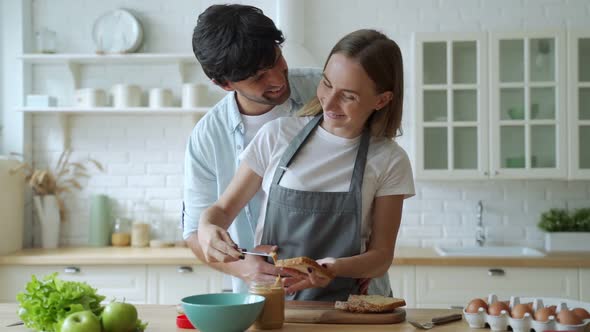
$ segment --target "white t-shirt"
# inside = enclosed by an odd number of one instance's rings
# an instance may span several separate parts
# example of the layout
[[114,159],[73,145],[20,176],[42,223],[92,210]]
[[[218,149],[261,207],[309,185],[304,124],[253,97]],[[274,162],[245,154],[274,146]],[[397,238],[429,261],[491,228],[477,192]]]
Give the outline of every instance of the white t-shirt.
[[[288,188],[308,191],[341,192],[349,190],[355,160],[360,142],[360,137],[349,139],[335,136],[319,126],[310,135],[307,141],[295,156],[282,178],[279,185]],[[415,192],[411,166],[406,152],[392,139],[371,137],[362,187],[362,228],[360,248],[361,252],[366,251],[366,245],[370,237],[372,223],[370,219],[374,197],[392,195],[403,195],[407,198],[413,196]],[[276,169],[285,150],[292,140],[313,117],[292,117],[276,119],[264,125],[241,155],[240,159],[248,165],[252,170],[263,178],[262,186],[263,198],[255,235],[255,245],[260,244],[265,220],[269,189]]]
[[291,102],[292,101],[288,100],[284,103],[276,106],[269,111],[263,114],[259,115],[250,115],[240,114],[244,125],[244,146],[248,145],[255,135],[264,124],[280,117],[285,116],[285,114],[291,110]]

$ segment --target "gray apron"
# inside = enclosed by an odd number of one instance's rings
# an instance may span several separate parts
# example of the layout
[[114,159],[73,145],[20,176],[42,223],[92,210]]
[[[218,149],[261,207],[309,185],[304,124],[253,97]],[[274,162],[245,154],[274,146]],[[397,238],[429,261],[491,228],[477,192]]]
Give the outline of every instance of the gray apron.
[[[320,123],[323,115],[318,115],[303,128],[289,145],[284,153],[274,174],[269,193],[261,244],[270,244],[279,246],[278,255],[280,259],[305,256],[315,259],[330,257],[337,258],[358,255],[361,247],[362,199],[362,185],[370,136],[368,130],[364,130],[355,162],[349,192],[314,192],[297,190],[281,187],[279,182],[293,158],[306,141],[310,134]],[[327,301],[346,300],[349,294],[358,294],[357,279],[337,277],[325,288],[306,289],[286,298],[290,300],[304,300]]]

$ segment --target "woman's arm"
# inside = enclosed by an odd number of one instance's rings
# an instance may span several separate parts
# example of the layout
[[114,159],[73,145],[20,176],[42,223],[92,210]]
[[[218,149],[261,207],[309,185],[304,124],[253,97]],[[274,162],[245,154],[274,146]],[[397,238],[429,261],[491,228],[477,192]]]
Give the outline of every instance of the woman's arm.
[[237,246],[226,231],[241,210],[260,188],[262,183],[262,178],[246,165],[246,163],[242,163],[238,169],[232,180],[224,192],[216,202],[202,213],[199,222],[198,238],[204,255],[208,262],[228,262],[235,261],[243,257],[242,253],[237,250]]

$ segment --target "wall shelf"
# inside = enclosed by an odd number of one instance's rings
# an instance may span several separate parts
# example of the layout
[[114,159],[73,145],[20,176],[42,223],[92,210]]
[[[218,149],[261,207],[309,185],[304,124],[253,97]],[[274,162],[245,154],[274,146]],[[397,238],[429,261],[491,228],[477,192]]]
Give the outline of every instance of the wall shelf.
[[70,117],[77,115],[125,115],[129,116],[138,115],[161,115],[186,116],[194,123],[198,122],[203,115],[210,109],[205,107],[187,109],[179,107],[156,108],[142,107],[119,108],[109,107],[83,108],[77,107],[21,107],[16,111],[34,115],[50,115],[57,116],[59,125],[58,125],[61,138],[61,144],[64,151],[71,147],[71,130]]
[[18,56],[25,64],[46,65],[64,65],[68,67],[73,84],[74,89],[80,88],[81,65],[139,65],[143,64],[176,65],[182,83],[186,83],[186,67],[199,64],[194,55],[190,53],[139,53],[117,54],[68,53],[44,54],[29,53]]
[[118,54],[106,54],[102,55],[98,54],[72,53],[58,53],[54,54],[24,54],[18,58],[26,63],[37,64],[62,64],[66,63],[87,64],[128,64],[149,63],[154,64],[181,63],[189,63],[198,64],[194,55],[189,53],[140,53]]
[[111,107],[81,108],[82,107],[21,107],[16,110],[20,112],[36,114],[54,114],[87,115],[147,115],[151,114],[156,115],[197,115],[202,116],[210,109],[207,107],[191,108],[189,109],[177,107],[156,108],[144,107],[117,108]]

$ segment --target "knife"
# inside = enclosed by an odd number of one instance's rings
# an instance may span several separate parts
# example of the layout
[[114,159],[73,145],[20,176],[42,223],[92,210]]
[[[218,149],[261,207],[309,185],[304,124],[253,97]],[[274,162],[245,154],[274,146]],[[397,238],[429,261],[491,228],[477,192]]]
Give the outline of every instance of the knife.
[[20,321],[19,322],[13,323],[6,326],[7,327],[12,327],[17,326],[24,325],[24,322]]
[[243,254],[246,254],[260,256],[273,258],[272,257],[271,255],[267,253],[255,252],[247,251],[247,249],[240,249]]

